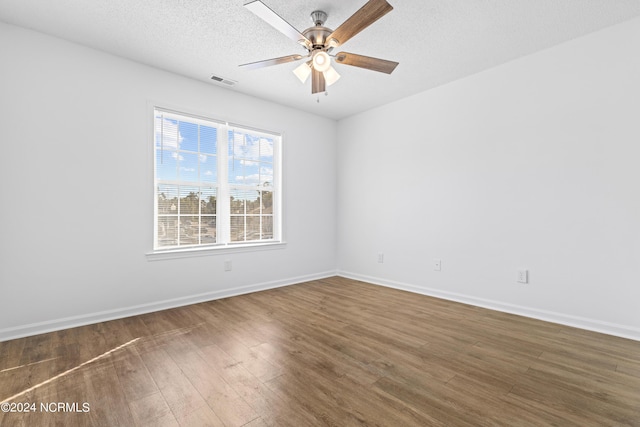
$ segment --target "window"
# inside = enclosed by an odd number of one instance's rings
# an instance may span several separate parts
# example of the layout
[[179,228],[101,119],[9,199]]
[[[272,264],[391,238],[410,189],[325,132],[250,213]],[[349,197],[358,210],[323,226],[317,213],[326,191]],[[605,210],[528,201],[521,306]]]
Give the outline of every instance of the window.
[[280,241],[280,226],[279,203],[280,198],[279,173],[279,159],[282,137],[278,134],[156,108],[154,112],[155,196],[154,246],[155,250],[211,246],[225,246],[276,242]]

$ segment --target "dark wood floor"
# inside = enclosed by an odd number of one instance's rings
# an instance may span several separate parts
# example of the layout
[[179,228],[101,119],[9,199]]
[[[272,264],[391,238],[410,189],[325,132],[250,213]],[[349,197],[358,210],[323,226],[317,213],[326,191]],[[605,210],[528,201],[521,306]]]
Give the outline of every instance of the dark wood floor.
[[[333,278],[319,281],[0,343],[0,401],[8,401],[15,411],[36,404],[35,412],[0,412],[1,426],[137,426],[313,426],[317,425],[452,426],[502,425],[507,426],[615,426],[640,424],[640,342],[618,338],[362,283],[342,278]],[[72,412],[58,411],[57,402],[65,403]],[[41,404],[54,409],[58,412],[45,412]]]

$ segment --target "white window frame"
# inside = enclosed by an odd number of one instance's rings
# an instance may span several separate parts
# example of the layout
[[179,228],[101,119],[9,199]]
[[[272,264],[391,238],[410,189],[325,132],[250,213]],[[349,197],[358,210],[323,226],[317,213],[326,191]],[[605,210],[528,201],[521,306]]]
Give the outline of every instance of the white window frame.
[[[282,154],[283,136],[282,132],[271,131],[189,112],[155,106],[152,107],[152,135],[153,169],[153,249],[146,254],[148,260],[155,260],[212,255],[222,253],[279,249],[284,247],[285,243],[282,237]],[[216,197],[216,243],[165,247],[158,246],[158,212],[157,191],[159,183],[156,172],[156,131],[155,126],[156,116],[158,112],[175,119],[183,118],[187,121],[198,124],[213,125],[218,129],[216,157],[217,161],[217,180],[213,187],[217,188]],[[228,133],[234,129],[246,131],[256,136],[264,136],[274,140],[273,149],[273,182],[269,188],[272,192],[273,239],[232,242],[230,234],[231,213],[230,202],[231,188],[241,188],[249,190],[260,189],[259,185],[245,185],[228,182],[229,146]],[[175,182],[184,185],[189,183],[179,181]]]

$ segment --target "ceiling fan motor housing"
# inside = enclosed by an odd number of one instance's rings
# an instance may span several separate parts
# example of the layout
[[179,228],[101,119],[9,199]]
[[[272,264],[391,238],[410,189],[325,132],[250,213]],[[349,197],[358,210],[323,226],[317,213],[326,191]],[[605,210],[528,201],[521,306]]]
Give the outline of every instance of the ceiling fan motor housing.
[[320,49],[324,49],[328,36],[332,34],[333,30],[325,27],[319,26],[311,27],[305,30],[302,34],[311,42],[312,46],[312,50]]
[[312,50],[325,49],[325,46],[328,36],[332,34],[333,30],[323,26],[327,18],[327,13],[317,10],[310,14],[311,19],[315,26],[304,30],[302,34],[312,43]]

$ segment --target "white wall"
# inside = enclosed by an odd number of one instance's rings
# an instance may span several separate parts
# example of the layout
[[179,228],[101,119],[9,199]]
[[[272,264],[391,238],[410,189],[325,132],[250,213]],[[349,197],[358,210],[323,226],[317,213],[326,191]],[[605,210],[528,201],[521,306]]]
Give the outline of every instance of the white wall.
[[[336,129],[335,122],[158,70],[34,32],[0,23],[0,130],[1,134],[0,183],[0,341],[16,336],[212,298],[334,274],[336,263],[335,151]],[[249,125],[284,132],[284,163],[285,191],[284,206],[286,249],[148,262],[144,254],[152,249],[153,183],[150,106],[153,102],[203,113]],[[223,260],[233,261],[233,272],[223,272]]]
[[[640,339],[640,54],[640,19],[635,19],[490,70],[344,120],[338,124],[338,226],[339,268],[341,274],[382,284]],[[516,284],[517,269],[530,269],[530,284]],[[442,258],[442,272],[434,272],[431,263],[434,258]],[[384,264],[377,264],[377,252],[384,252]]]

